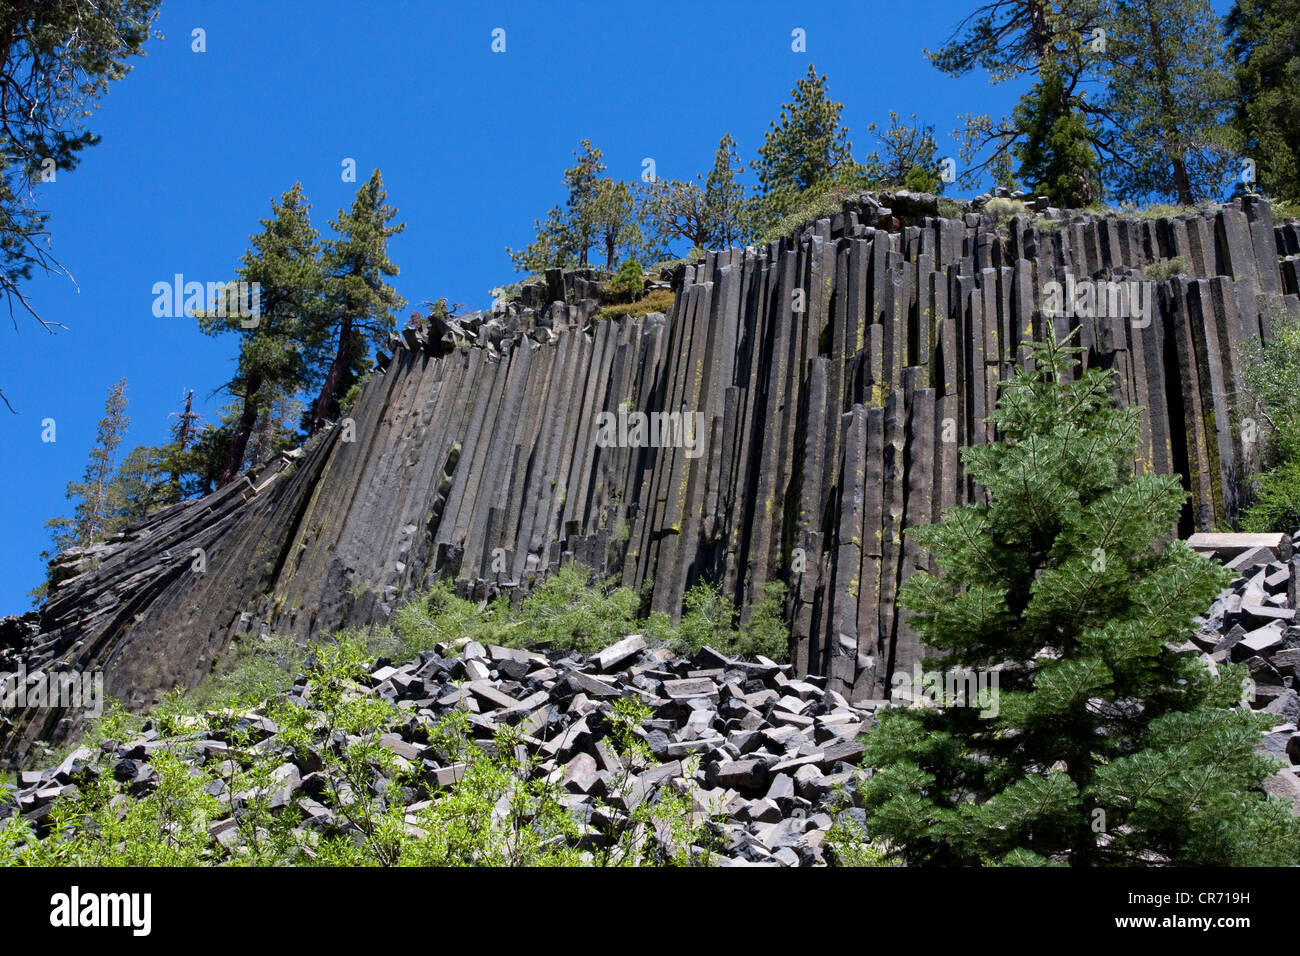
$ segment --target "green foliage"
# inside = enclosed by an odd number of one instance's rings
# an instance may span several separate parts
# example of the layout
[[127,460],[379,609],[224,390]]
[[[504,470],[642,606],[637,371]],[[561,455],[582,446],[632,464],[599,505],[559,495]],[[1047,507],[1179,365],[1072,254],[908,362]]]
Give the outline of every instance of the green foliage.
[[807,76],[797,82],[791,93],[792,100],[783,106],[778,120],[772,122],[752,167],[758,176],[761,192],[759,206],[764,220],[770,222],[788,215],[805,192],[842,176],[846,169],[856,167],[852,157],[848,131],[841,121],[842,104],[828,98],[826,75],[818,76],[814,66],[810,64]]
[[341,210],[331,225],[337,235],[323,242],[320,268],[323,276],[320,306],[312,333],[305,344],[320,343],[306,358],[314,381],[320,381],[320,389],[310,413],[309,431],[314,434],[328,420],[338,419],[338,402],[366,369],[372,349],[380,347],[395,327],[395,314],[406,302],[386,280],[400,272],[388,255],[388,241],[405,229],[405,223],[392,224],[398,211],[389,205],[378,168],[358,191],[350,211]]
[[1023,201],[1001,198],[992,198],[984,206],[982,211],[993,217],[995,229],[1000,229],[1009,224],[1012,219],[1017,218],[1025,219],[1029,213],[1029,208]]
[[1122,0],[1115,4],[1108,29],[1105,73],[1107,90],[1104,106],[1117,132],[1118,147],[1107,169],[1113,189],[1132,197],[1163,196],[1185,205],[1219,196],[1235,171],[1228,119],[1235,90],[1225,64],[1219,21],[1208,0]]
[[1239,401],[1243,436],[1256,452],[1260,472],[1254,479],[1254,501],[1243,517],[1242,526],[1245,531],[1291,533],[1300,527],[1300,388],[1300,321],[1280,307],[1267,317],[1268,344],[1264,346],[1251,342],[1243,346],[1241,360],[1246,391]]
[[406,654],[443,645],[455,647],[469,640],[512,647],[549,647],[591,654],[633,633],[639,633],[690,654],[707,645],[730,656],[749,657],[760,654],[779,661],[788,659],[789,632],[783,618],[785,584],[772,581],[765,586],[763,599],[751,609],[749,623],[740,626],[736,608],[712,586],[701,582],[690,589],[685,597],[681,626],[674,628],[662,613],[639,619],[642,597],[628,588],[593,584],[590,569],[575,563],[551,573],[516,607],[504,598],[480,610],[477,604],[457,597],[451,584],[443,581],[396,611],[393,625]]
[[[56,800],[41,831],[20,817],[0,821],[0,866],[572,866],[572,865],[699,865],[711,862],[709,816],[700,810],[692,767],[681,784],[660,787],[652,796],[639,787],[636,775],[656,765],[643,739],[649,709],[632,697],[616,701],[606,715],[617,763],[603,807],[586,823],[571,813],[557,771],[545,772],[518,729],[500,727],[492,740],[474,739],[466,710],[422,723],[429,750],[442,766],[455,769],[454,783],[440,788],[419,761],[404,760],[389,744],[408,715],[389,702],[364,690],[370,667],[367,643],[347,634],[319,645],[305,665],[309,707],[279,696],[262,713],[229,707],[200,713],[188,709],[178,694],[155,711],[154,719],[163,736],[147,759],[154,776],[146,785],[123,784],[93,755],[126,741],[134,731],[118,705],[95,728],[89,739],[108,742],[92,751],[92,763],[76,779],[76,792]],[[280,799],[286,757],[316,766],[324,789],[315,796],[323,810],[305,825],[302,810]],[[199,756],[192,748],[196,734],[226,743],[218,760]],[[275,749],[264,746],[267,721],[277,734]]]
[[113,80],[120,80],[131,70],[130,59],[142,55],[145,41],[156,34],[152,29],[158,10],[159,0],[47,0],[39,4],[7,3],[0,5],[0,69],[4,77],[4,95],[0,100],[0,293],[6,297],[11,311],[27,312],[51,333],[57,324],[42,320],[19,289],[35,271],[62,273],[62,266],[49,254],[48,216],[35,205],[44,175],[76,169],[84,149],[100,141],[85,125]]
[[860,179],[856,172],[848,176],[850,181],[846,183],[832,179],[793,196],[785,196],[774,216],[772,204],[758,203],[755,213],[760,242],[770,242],[791,234],[810,222],[829,217],[842,212],[845,201],[856,199],[869,184],[865,179]]
[[70,501],[76,501],[73,517],[52,518],[45,526],[51,529],[56,553],[71,547],[86,547],[111,533],[117,526],[113,497],[113,480],[117,465],[117,450],[123,440],[130,421],[127,415],[126,378],[110,387],[105,407],[105,415],[98,423],[96,437],[82,481],[68,483],[65,496]]
[[622,263],[613,277],[607,284],[605,288],[606,293],[618,299],[630,301],[640,296],[644,289],[645,278],[640,263],[634,259],[628,259]]
[[684,598],[685,609],[678,632],[671,643],[684,653],[693,653],[706,646],[734,658],[751,658],[760,654],[780,663],[789,659],[789,632],[782,616],[787,586],[782,582],[776,581],[764,585],[764,597],[751,611],[749,623],[742,625],[738,624],[739,613],[733,604],[713,586],[702,582],[689,589]]
[[1300,0],[1237,0],[1225,21],[1229,39],[1229,54],[1235,66],[1236,89],[1234,126],[1240,155],[1254,160],[1258,189],[1292,203],[1300,202],[1300,86],[1295,79],[1300,66]]
[[1224,664],[1213,674],[1195,656],[1176,651],[1198,616],[1230,579],[1230,573],[1168,538],[1186,496],[1176,476],[1134,475],[1125,470],[1138,445],[1140,409],[1115,407],[1110,395],[1114,373],[1093,367],[1074,377],[1081,349],[1050,341],[1032,344],[1032,367],[1016,370],[991,418],[1000,440],[961,452],[966,471],[989,499],[947,510],[941,523],[912,531],[938,560],[943,576],[918,573],[909,578],[899,597],[922,641],[940,653],[934,666],[1000,674],[993,708],[965,706],[946,697],[935,706],[885,709],[868,737],[864,762],[878,769],[864,787],[868,832],[912,863],[1007,863],[1228,865],[1295,864],[1300,858],[1300,826],[1284,803],[1258,791],[1276,761],[1256,752],[1262,720],[1241,706],[1243,668]]
[[264,637],[252,634],[246,634],[235,640],[218,660],[207,677],[187,698],[196,706],[204,708],[254,706],[292,687],[294,673],[301,667],[307,653],[289,635],[271,635]]
[[1160,282],[1179,275],[1188,275],[1192,269],[1183,256],[1176,256],[1149,264],[1143,268],[1143,275],[1145,279]]
[[735,244],[747,241],[752,233],[753,225],[750,218],[745,186],[736,180],[737,171],[743,170],[743,164],[736,149],[736,143],[729,133],[720,139],[713,166],[706,181],[704,193],[704,210],[708,231],[708,242],[692,244],[700,248],[716,247],[725,249]]
[[1093,141],[1094,133],[1081,106],[1082,101],[1067,88],[1066,79],[1055,67],[1044,70],[1039,81],[1015,108],[1014,121],[1021,138],[1014,150],[1020,164],[1017,176],[1036,194],[1049,196],[1054,205],[1064,207],[1083,207],[1100,195],[1099,175],[1100,163]]
[[271,204],[271,218],[261,219],[262,231],[253,236],[236,272],[237,280],[260,290],[257,316],[249,320],[219,300],[218,308],[194,313],[200,329],[207,335],[235,334],[240,342],[235,374],[223,387],[237,401],[229,410],[225,452],[215,483],[226,484],[244,472],[265,464],[273,455],[302,442],[296,426],[303,409],[294,396],[321,381],[320,366],[326,362],[328,328],[324,300],[325,269],[317,230],[310,223],[310,206],[299,182]]
[[[899,115],[891,110],[889,126],[882,135],[878,136],[884,156],[875,151],[864,160],[865,174],[877,188],[902,188],[910,191],[937,194],[942,192],[944,185],[936,155],[938,147],[934,137],[934,125],[909,125],[904,123]],[[877,125],[873,123],[869,128],[873,133],[877,131]],[[915,122],[917,117],[913,113],[911,119]]]

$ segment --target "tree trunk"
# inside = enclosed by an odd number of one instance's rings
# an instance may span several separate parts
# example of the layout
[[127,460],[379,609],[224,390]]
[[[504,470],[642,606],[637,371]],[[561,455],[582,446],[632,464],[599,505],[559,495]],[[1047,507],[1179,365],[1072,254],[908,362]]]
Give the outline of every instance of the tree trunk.
[[330,403],[347,369],[351,363],[351,343],[352,321],[351,317],[345,317],[341,325],[338,349],[320,393],[314,405],[310,433],[315,434],[327,421]]
[[225,463],[218,479],[218,487],[223,487],[238,477],[242,470],[243,460],[249,438],[255,426],[258,414],[257,403],[257,394],[261,387],[263,376],[254,373],[246,384],[243,396],[243,407],[230,442]]

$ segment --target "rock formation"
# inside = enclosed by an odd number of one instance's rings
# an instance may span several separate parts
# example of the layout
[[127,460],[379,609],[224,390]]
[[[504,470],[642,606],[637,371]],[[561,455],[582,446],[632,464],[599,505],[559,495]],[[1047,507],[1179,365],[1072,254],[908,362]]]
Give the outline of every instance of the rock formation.
[[[381,622],[406,597],[444,575],[479,599],[504,590],[520,593],[548,569],[575,559],[638,589],[652,579],[652,607],[675,615],[690,584],[709,579],[747,610],[774,579],[788,584],[794,667],[851,700],[883,697],[897,668],[909,669],[923,651],[895,601],[899,584],[928,562],[903,529],[938,519],[943,510],[978,493],[959,470],[959,447],[993,437],[985,418],[1029,337],[1078,328],[1089,361],[1118,371],[1117,400],[1146,406],[1138,469],[1181,474],[1192,496],[1178,532],[1209,531],[1238,514],[1250,450],[1232,416],[1242,341],[1262,339],[1262,317],[1277,306],[1300,312],[1300,223],[1275,224],[1268,204],[1249,197],[1199,214],[1149,220],[1056,212],[1004,222],[973,209],[959,219],[939,218],[933,198],[901,194],[881,203],[868,196],[776,243],[717,252],[664,276],[677,295],[669,314],[592,322],[603,301],[599,274],[553,272],[492,313],[413,325],[394,338],[348,416],[298,451],[206,498],[171,506],[98,546],[59,557],[57,584],[38,616],[0,626],[0,668],[21,656],[27,668],[104,668],[107,692],[140,709],[174,686],[194,686],[239,633],[278,631],[311,638],[344,626]],[[670,425],[657,441],[598,442],[601,415],[656,413]],[[68,732],[64,714],[19,713],[2,756]],[[1144,266],[1178,257],[1187,274],[1142,286]],[[672,425],[682,426],[702,412],[702,435]],[[1093,306],[1072,293],[1095,283]]]

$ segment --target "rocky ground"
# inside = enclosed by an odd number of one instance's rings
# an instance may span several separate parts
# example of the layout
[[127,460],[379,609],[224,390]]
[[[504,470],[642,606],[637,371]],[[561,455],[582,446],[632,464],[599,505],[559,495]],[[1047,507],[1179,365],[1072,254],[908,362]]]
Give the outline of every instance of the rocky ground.
[[1214,603],[1185,650],[1199,653],[1213,666],[1224,662],[1243,663],[1249,668],[1252,684],[1245,689],[1253,709],[1277,716],[1277,724],[1264,735],[1262,748],[1288,761],[1290,765],[1266,781],[1266,790],[1294,800],[1300,813],[1300,723],[1300,628],[1297,624],[1297,589],[1300,581],[1300,533],[1292,535],[1196,535],[1188,541],[1192,547],[1239,573],[1235,581]]
[[[818,676],[795,677],[791,665],[731,660],[708,648],[687,659],[632,635],[588,658],[572,652],[519,650],[468,642],[456,650],[441,648],[404,663],[376,660],[361,690],[395,704],[409,718],[382,743],[430,785],[454,788],[465,766],[443,760],[428,733],[448,713],[467,710],[472,736],[490,742],[501,724],[515,727],[538,760],[532,774],[558,781],[569,808],[589,830],[656,798],[664,788],[691,795],[695,814],[713,816],[717,863],[804,866],[828,863],[827,835],[837,820],[862,821],[862,810],[853,806],[863,750],[856,737],[871,726],[877,701],[848,701]],[[1300,802],[1300,627],[1296,624],[1300,534],[1289,536],[1196,535],[1189,544],[1240,573],[1215,603],[1183,650],[1201,655],[1213,666],[1229,661],[1247,664],[1253,679],[1252,706],[1278,718],[1260,745],[1291,763],[1268,781],[1267,789]],[[150,756],[166,748],[198,764],[225,759],[228,736],[198,733],[168,740],[154,727],[123,743],[78,749],[54,768],[20,773],[19,788],[0,803],[0,815],[20,814],[39,828],[57,798],[73,793],[84,774],[110,773],[136,795],[147,794],[157,780]],[[319,751],[302,755],[276,741],[279,731],[265,707],[244,712],[238,726],[253,729],[259,750],[283,753],[273,807],[298,806],[306,830],[348,829],[322,801],[329,788]],[[631,694],[652,712],[638,732],[655,759],[628,773],[611,737],[613,701]],[[225,852],[237,852],[239,835],[234,816],[246,795],[219,791],[215,795],[231,812],[211,824],[211,833]],[[312,707],[313,687],[303,676],[289,694],[289,702]],[[412,814],[423,804],[423,794],[407,790]],[[385,788],[376,772],[376,793]]]

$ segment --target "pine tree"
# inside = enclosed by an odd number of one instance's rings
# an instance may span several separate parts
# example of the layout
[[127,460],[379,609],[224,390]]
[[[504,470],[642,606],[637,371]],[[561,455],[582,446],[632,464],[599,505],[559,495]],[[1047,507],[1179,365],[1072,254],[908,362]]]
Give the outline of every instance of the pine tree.
[[[1081,86],[1095,68],[1094,42],[1105,28],[1106,3],[1101,0],[994,0],[980,6],[962,20],[939,51],[925,51],[932,64],[949,76],[962,77],[979,68],[987,72],[993,85],[1031,75],[1041,84],[1051,72],[1064,86],[1064,100],[1072,105],[1071,113],[1080,112],[1095,137],[1105,121],[1100,109],[1082,97]],[[962,168],[958,183],[974,187],[988,173],[998,185],[1006,186],[1012,182],[1009,159],[1018,152],[1026,134],[1022,123],[1016,122],[1016,114],[1041,111],[1042,105],[1030,102],[1034,94],[1025,94],[1012,117],[1004,116],[996,123],[989,114],[967,114],[962,117],[962,126],[952,134],[960,141]],[[1069,122],[1072,126],[1078,118],[1071,116]]]
[[601,182],[599,175],[606,167],[602,160],[602,151],[592,146],[589,140],[583,139],[580,144],[580,151],[573,152],[579,161],[564,172],[564,182],[569,191],[566,207],[567,214],[556,244],[563,249],[571,249],[576,253],[580,267],[588,266],[588,252],[597,240],[599,226],[594,217]]
[[1237,0],[1226,20],[1230,53],[1235,64],[1236,92],[1235,130],[1241,156],[1254,162],[1256,183],[1250,184],[1268,194],[1291,202],[1300,202],[1300,76],[1300,0]]
[[[938,149],[933,125],[907,125],[895,111],[889,111],[889,127],[878,137],[883,153],[873,152],[864,162],[868,177],[881,188],[904,188],[918,192],[941,193],[943,185],[936,156]],[[878,130],[874,122],[869,128],[874,133]],[[918,118],[912,114],[913,123]]]
[[[57,517],[45,523],[51,529],[55,554],[72,547],[86,547],[114,530],[115,518],[111,493],[113,480],[117,472],[117,452],[129,426],[126,393],[127,382],[125,377],[109,389],[103,418],[98,422],[96,438],[82,480],[67,483],[65,497],[75,505],[72,517]],[[52,557],[51,552],[42,553],[43,558]]]
[[380,346],[395,326],[394,312],[406,303],[384,279],[400,271],[388,258],[387,240],[404,230],[406,224],[390,225],[398,210],[387,205],[380,171],[376,169],[368,182],[359,189],[351,211],[340,210],[337,219],[330,223],[338,236],[324,242],[323,267],[323,319],[314,337],[334,343],[333,353],[319,393],[311,409],[310,431],[314,433],[335,415],[338,401],[362,372],[371,348]]
[[317,232],[309,223],[310,206],[299,182],[284,194],[279,203],[272,201],[272,217],[260,220],[264,230],[253,237],[236,276],[251,289],[254,283],[260,288],[260,309],[251,328],[244,327],[250,320],[228,309],[197,315],[201,328],[206,334],[238,333],[241,337],[237,372],[224,388],[240,400],[240,412],[230,433],[230,442],[217,484],[224,485],[235,479],[247,466],[249,439],[259,427],[264,412],[308,387],[312,356],[317,356],[316,367],[322,365],[319,354],[326,341],[321,322],[323,273]]
[[1021,163],[1017,175],[1034,192],[1049,196],[1055,205],[1074,208],[1087,206],[1101,195],[1099,178],[1100,162],[1092,131],[1077,99],[1070,94],[1059,71],[1049,66],[1043,70],[1043,77],[1020,102],[1015,109],[1016,127],[1021,137],[1014,150]]
[[745,186],[737,181],[736,174],[743,166],[733,138],[729,133],[723,136],[715,153],[714,163],[706,182],[704,192],[704,206],[708,241],[701,248],[716,246],[724,249],[748,239],[753,231],[749,220]]
[[801,192],[828,184],[843,175],[856,173],[858,167],[853,161],[847,127],[841,123],[842,103],[829,99],[826,75],[817,75],[814,65],[810,64],[807,76],[799,81],[791,92],[792,100],[782,106],[779,119],[772,122],[752,167],[759,178],[761,214],[766,221],[777,219],[787,211]]
[[1207,0],[1120,0],[1115,5],[1107,42],[1105,109],[1118,134],[1118,155],[1109,165],[1113,189],[1135,201],[1155,195],[1187,206],[1220,195],[1229,176],[1233,157],[1226,134],[1234,89],[1226,66],[1218,20]]
[[607,178],[599,181],[589,206],[584,209],[584,217],[591,225],[596,244],[604,254],[606,270],[612,272],[619,257],[619,252],[633,250],[641,243],[642,235],[637,220],[637,210],[632,191],[627,183]]
[[[921,638],[942,655],[929,664],[948,671],[925,689],[937,706],[883,708],[867,740],[865,761],[877,769],[864,790],[870,832],[916,864],[1226,864],[1300,862],[1300,826],[1286,802],[1254,792],[1277,762],[1259,752],[1261,719],[1241,705],[1244,667],[1221,664],[1216,674],[1195,655],[1174,650],[1232,575],[1169,537],[1186,496],[1177,477],[1129,472],[1138,443],[1140,408],[1117,408],[1111,398],[1115,372],[1091,368],[1073,379],[1080,350],[1050,339],[1031,348],[1032,365],[1016,371],[991,417],[1000,439],[962,451],[966,473],[987,492],[988,500],[948,509],[941,523],[912,531],[938,561],[942,575],[914,574],[900,595]],[[999,674],[975,707],[963,705],[956,676]]]

